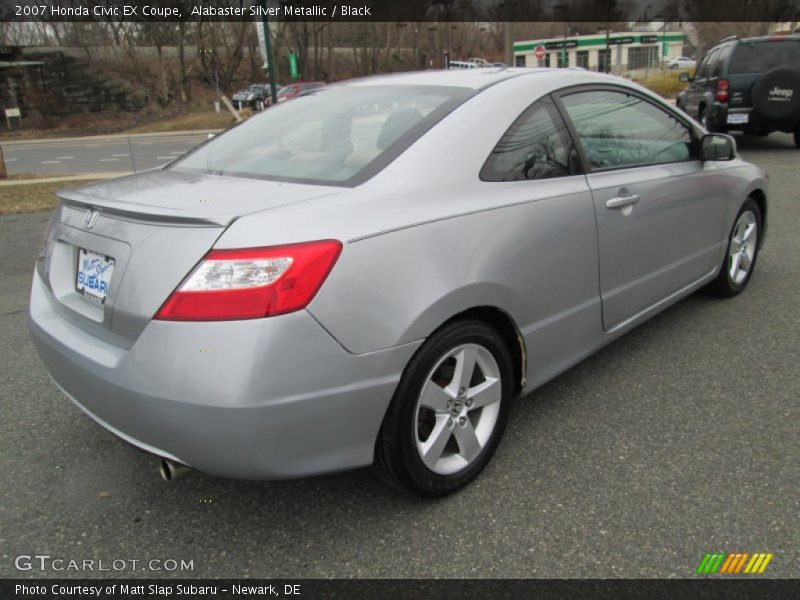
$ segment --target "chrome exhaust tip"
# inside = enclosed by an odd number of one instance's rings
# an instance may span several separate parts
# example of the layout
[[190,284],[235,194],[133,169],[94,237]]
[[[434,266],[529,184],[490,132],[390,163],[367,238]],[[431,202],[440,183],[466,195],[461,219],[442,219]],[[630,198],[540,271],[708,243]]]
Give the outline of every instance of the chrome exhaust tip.
[[175,481],[184,477],[191,473],[192,469],[182,464],[166,459],[160,459],[159,464],[159,470],[162,480],[169,482]]

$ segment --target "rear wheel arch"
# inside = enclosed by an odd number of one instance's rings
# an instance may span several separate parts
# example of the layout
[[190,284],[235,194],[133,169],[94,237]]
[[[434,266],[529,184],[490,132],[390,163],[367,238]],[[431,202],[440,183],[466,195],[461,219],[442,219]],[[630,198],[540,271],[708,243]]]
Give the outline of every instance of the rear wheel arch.
[[759,249],[763,244],[763,243],[767,226],[767,201],[765,192],[760,189],[755,189],[748,195],[748,199],[753,199],[759,207],[761,215],[761,234],[759,237]]
[[436,331],[456,321],[471,319],[482,321],[497,331],[504,340],[511,355],[514,369],[514,395],[518,395],[526,388],[527,356],[525,342],[520,330],[516,323],[509,313],[495,306],[485,305],[470,308],[454,315],[439,326]]

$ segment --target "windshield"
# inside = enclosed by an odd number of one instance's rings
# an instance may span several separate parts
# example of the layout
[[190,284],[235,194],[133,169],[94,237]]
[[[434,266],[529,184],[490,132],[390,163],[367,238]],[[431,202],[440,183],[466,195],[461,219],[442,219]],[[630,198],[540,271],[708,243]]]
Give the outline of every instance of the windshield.
[[238,176],[304,183],[356,185],[371,177],[390,162],[451,110],[471,95],[473,90],[455,87],[390,85],[386,86],[350,86],[317,90],[271,108],[208,142],[171,165],[169,169],[198,171],[211,174]]
[[800,40],[786,40],[782,41],[775,41],[743,43],[736,48],[732,60],[730,70],[730,74],[763,73],[779,67],[797,68],[800,63]]

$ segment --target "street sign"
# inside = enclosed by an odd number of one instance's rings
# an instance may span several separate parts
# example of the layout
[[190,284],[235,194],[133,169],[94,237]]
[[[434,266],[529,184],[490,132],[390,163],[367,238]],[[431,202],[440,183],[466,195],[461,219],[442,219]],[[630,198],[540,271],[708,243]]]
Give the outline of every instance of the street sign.
[[546,49],[542,46],[540,45],[535,48],[534,53],[535,57],[540,60],[544,58],[546,54]]
[[299,77],[298,62],[296,53],[290,51],[288,59],[289,61],[289,66],[290,76],[292,79],[296,79]]
[[10,131],[11,128],[11,119],[14,118],[18,119],[21,125],[21,112],[19,108],[11,108],[9,109],[5,109],[5,114],[7,122],[7,126]]

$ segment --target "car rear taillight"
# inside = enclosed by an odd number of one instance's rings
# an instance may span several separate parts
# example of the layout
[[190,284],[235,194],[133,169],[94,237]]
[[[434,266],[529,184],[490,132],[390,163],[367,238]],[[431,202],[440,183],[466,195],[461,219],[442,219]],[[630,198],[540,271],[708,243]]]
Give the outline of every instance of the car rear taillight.
[[300,310],[309,304],[331,270],[341,251],[342,244],[335,240],[319,241],[281,246],[226,250],[211,250],[169,297],[154,318],[159,320],[198,321],[214,321],[262,318]]
[[729,81],[725,79],[721,79],[717,82],[716,95],[716,100],[719,102],[727,102],[728,98],[729,85]]

